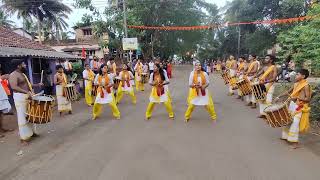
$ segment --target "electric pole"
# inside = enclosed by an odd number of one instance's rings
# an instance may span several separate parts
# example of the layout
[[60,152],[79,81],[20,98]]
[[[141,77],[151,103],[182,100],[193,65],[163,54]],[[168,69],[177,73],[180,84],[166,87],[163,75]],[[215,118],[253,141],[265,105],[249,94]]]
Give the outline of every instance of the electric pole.
[[124,0],[122,0],[123,6],[123,18],[124,22],[123,26],[124,26],[125,37],[127,38],[128,37],[127,22],[126,6],[126,1]]
[[238,37],[238,52],[237,56],[239,56],[236,58],[239,58],[240,54],[240,50],[241,36],[241,29],[239,24],[238,29],[238,34],[239,32]]

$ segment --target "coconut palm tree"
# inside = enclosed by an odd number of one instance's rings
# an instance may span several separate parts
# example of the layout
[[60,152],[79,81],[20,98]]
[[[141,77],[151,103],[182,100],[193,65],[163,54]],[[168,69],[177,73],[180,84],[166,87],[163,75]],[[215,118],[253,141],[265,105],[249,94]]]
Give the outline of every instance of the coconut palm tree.
[[0,9],[0,26],[11,27],[13,27],[14,22],[10,20],[9,19],[9,15],[4,12],[4,11]]
[[3,6],[8,12],[13,13],[17,12],[18,16],[18,18],[24,17],[25,18],[29,18],[33,17],[37,19],[38,33],[40,42],[41,44],[41,31],[42,27],[41,26],[42,22],[46,19],[54,19],[55,15],[59,14],[60,13],[68,14],[72,11],[67,5],[63,4],[61,0],[38,0],[34,1],[18,0],[3,0]]
[[62,32],[68,28],[68,25],[66,21],[65,22],[65,18],[69,17],[67,15],[63,13],[58,13],[60,14],[55,14],[53,19],[51,19],[51,21],[52,25],[55,30],[56,39],[58,43],[60,43],[61,37],[61,32]]

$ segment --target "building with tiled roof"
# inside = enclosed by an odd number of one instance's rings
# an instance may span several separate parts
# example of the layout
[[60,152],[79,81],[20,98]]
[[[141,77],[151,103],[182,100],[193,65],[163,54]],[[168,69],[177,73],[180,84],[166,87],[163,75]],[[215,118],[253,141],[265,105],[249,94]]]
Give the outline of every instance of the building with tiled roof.
[[48,46],[41,44],[16,33],[13,30],[0,26],[0,59],[1,69],[2,73],[9,73],[14,70],[10,62],[14,59],[24,59],[28,67],[28,74],[31,82],[40,80],[40,75],[43,70],[51,69],[52,72],[56,72],[55,71],[56,62],[66,59],[75,60],[81,57],[70,54],[62,52],[58,52]]

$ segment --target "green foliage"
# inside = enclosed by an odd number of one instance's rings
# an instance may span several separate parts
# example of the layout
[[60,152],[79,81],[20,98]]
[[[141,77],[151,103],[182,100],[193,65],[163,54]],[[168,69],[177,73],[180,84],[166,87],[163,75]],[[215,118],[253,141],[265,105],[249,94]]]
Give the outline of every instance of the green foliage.
[[313,93],[314,95],[311,100],[310,104],[311,108],[311,111],[310,116],[311,120],[318,121],[320,121],[320,84],[318,84],[314,89],[314,93]]
[[82,65],[81,61],[76,61],[78,62],[72,63],[73,69],[73,73],[77,74],[79,79],[80,78],[82,77],[82,73],[84,69]]
[[75,26],[74,25],[74,29],[81,28],[79,27],[84,27],[91,26],[93,22],[93,16],[88,14],[84,14],[82,17],[80,22],[77,22]]
[[[307,22],[303,22],[292,28],[287,31],[281,32],[277,39],[283,50],[279,53],[284,57],[290,54],[296,62],[298,66],[302,67],[305,61],[311,60],[312,66],[312,72],[319,75],[320,63],[320,30],[319,32],[320,25],[320,21],[319,16]],[[317,15],[320,14],[320,5],[315,5],[308,13],[309,16]]]
[[9,19],[9,15],[4,12],[4,11],[0,9],[0,26],[11,27],[13,26],[14,22],[10,20]]

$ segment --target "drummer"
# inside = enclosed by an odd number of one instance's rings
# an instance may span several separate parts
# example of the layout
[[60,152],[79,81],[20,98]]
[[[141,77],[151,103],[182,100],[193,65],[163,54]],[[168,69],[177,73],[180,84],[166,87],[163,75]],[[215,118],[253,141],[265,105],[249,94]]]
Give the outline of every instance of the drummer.
[[139,91],[144,91],[144,84],[142,82],[142,76],[141,78],[143,70],[143,65],[140,60],[139,58],[134,68],[135,74],[135,80],[136,90]]
[[277,75],[277,69],[275,65],[274,64],[275,60],[275,56],[271,55],[266,55],[264,62],[265,66],[263,68],[257,75],[258,78],[259,76],[259,83],[265,85],[267,91],[266,100],[261,102],[259,102],[260,114],[259,118],[266,118],[266,116],[264,112],[263,112],[266,107],[268,104],[270,105],[273,99],[274,88],[274,83],[276,79]]
[[[259,65],[257,60],[256,59],[256,55],[252,54],[253,55],[249,55],[249,63],[248,68],[245,73],[245,75],[249,81],[253,82],[254,80],[254,76],[257,74]],[[253,109],[257,107],[256,104],[256,100],[254,95],[253,93],[250,95],[245,96],[245,98],[248,104],[247,105],[247,106],[251,106]]]
[[[242,78],[243,80],[243,75],[245,71],[245,69],[247,65],[246,60],[244,56],[240,56],[238,62],[237,75],[237,79],[241,80]],[[242,98],[242,93],[240,89],[237,90],[238,96],[237,100],[238,99],[242,99],[243,97]]]
[[116,119],[120,119],[120,113],[116,104],[116,102],[115,98],[113,94],[113,84],[114,84],[112,75],[108,73],[108,67],[104,65],[103,64],[100,68],[99,76],[98,74],[95,78],[94,84],[99,86],[98,91],[97,89],[97,94],[93,108],[93,118],[91,119],[95,120],[101,115],[103,106],[104,104],[108,104],[111,108],[113,115]]
[[311,99],[311,88],[309,84],[306,79],[307,79],[309,75],[309,71],[305,69],[297,70],[297,74],[295,79],[296,81],[294,85],[288,92],[288,93],[292,93],[290,95],[291,102],[290,103],[289,110],[293,116],[293,120],[292,124],[288,127],[283,128],[282,134],[282,138],[280,139],[287,141],[293,145],[291,146],[295,149],[299,147],[298,145],[299,139],[299,133],[304,133],[308,131],[309,127],[309,118],[310,110],[309,103]]
[[[24,145],[28,145],[28,141],[33,137],[37,137],[38,135],[34,133],[34,131],[31,126],[31,124],[27,121],[26,116],[27,103],[27,99],[32,97],[34,94],[34,92],[32,88],[32,85],[25,74],[26,70],[26,65],[24,61],[25,60],[13,60],[12,63],[15,66],[16,70],[11,73],[9,77],[9,82],[11,87],[13,91],[13,96],[17,113],[17,118],[18,122],[20,139],[22,144]],[[40,83],[36,85],[33,86],[41,86],[42,84]]]
[[95,76],[94,72],[91,70],[89,64],[86,64],[85,66],[85,70],[83,72],[83,78],[85,81],[85,99],[88,106],[92,106],[93,104],[93,97],[94,99],[92,92],[93,87],[93,83]]
[[116,98],[116,102],[119,104],[122,98],[124,93],[129,95],[131,97],[133,105],[134,104],[136,104],[136,97],[134,93],[134,90],[132,80],[134,80],[134,77],[131,71],[130,70],[129,66],[127,64],[123,64],[122,69],[122,70],[119,75],[120,81],[121,81],[119,85]]
[[[237,67],[237,61],[236,61],[234,56],[231,55],[229,59],[229,63],[227,65],[229,69],[230,77],[231,78],[236,77]],[[229,96],[230,96],[234,95],[234,91],[232,87],[232,83],[229,83]]]
[[72,114],[72,108],[71,101],[67,100],[66,96],[64,92],[64,88],[67,84],[68,83],[67,80],[66,74],[65,74],[62,66],[61,65],[57,65],[56,68],[57,72],[54,77],[54,82],[56,86],[56,94],[57,98],[58,110],[61,117],[63,112],[67,112],[70,114]]

